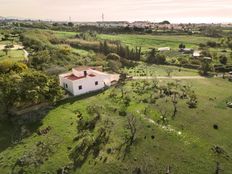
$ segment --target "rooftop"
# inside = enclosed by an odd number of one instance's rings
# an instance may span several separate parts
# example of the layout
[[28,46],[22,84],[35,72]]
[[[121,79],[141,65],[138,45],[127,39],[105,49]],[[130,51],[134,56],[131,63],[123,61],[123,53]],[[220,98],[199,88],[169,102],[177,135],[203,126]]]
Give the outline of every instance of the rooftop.
[[90,74],[86,76],[80,76],[78,77],[73,74],[63,77],[69,80],[74,81],[81,79],[83,79],[89,77],[94,77],[97,75],[91,74]]
[[102,71],[102,66],[91,67],[89,66],[79,66],[75,68],[72,68],[77,71],[83,71],[91,69],[93,70]]

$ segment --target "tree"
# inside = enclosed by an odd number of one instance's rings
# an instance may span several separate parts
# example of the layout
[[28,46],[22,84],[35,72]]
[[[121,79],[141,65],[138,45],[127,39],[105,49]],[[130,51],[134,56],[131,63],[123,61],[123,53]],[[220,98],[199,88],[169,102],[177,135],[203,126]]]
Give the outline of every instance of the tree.
[[185,44],[181,43],[180,45],[179,43],[179,49],[185,49],[186,48]]
[[172,95],[172,99],[173,109],[174,107],[172,118],[174,119],[176,116],[177,110],[177,106],[178,100],[177,102],[178,98],[178,93],[177,92],[173,92],[175,93]]
[[163,55],[157,53],[155,48],[151,49],[152,50],[148,53],[147,62],[149,63],[160,64],[164,64],[166,61],[166,57]]
[[0,74],[3,73],[1,74],[6,74],[11,72],[12,71],[16,73],[20,73],[27,69],[28,69],[27,65],[23,63],[19,62],[8,61],[4,61],[0,63]]
[[190,109],[191,108],[196,108],[197,106],[197,101],[198,103],[197,98],[197,97],[195,93],[192,91],[188,91],[190,92],[189,95],[189,101],[187,103]]
[[228,64],[227,63],[227,59],[228,60],[226,56],[225,55],[221,55],[219,58],[220,63],[224,65]]
[[68,22],[68,26],[71,27],[75,26],[74,25],[72,22]]
[[128,125],[127,126],[129,127],[127,127],[129,130],[130,134],[128,138],[129,140],[129,145],[132,145],[134,142],[136,138],[136,131],[137,133],[136,124],[136,117],[134,115],[130,115],[127,120]]
[[104,40],[103,47],[103,52],[105,55],[109,54],[110,50],[108,44],[106,40]]
[[9,51],[9,50],[10,49],[5,46],[6,47],[2,50],[4,51],[7,56]]
[[9,111],[10,108],[19,107],[23,107],[45,102],[50,102],[52,103],[58,101],[63,95],[63,90],[59,87],[58,82],[57,80],[44,74],[44,73],[38,71],[27,69],[21,72],[19,72],[20,66],[17,66],[13,72],[13,70],[8,73],[4,74],[0,76],[0,87],[1,95],[0,99],[2,100],[5,105],[6,110]]
[[209,60],[202,60],[200,69],[200,73],[205,76],[209,74],[207,73],[212,69],[211,64]]
[[156,61],[155,62],[156,55],[157,53],[155,48],[151,49],[152,50],[148,53],[147,62],[150,63],[155,63]]
[[171,24],[169,21],[165,20],[159,23],[160,24]]
[[107,60],[120,61],[120,56],[114,53],[109,53],[111,54],[108,54],[106,58]]
[[216,162],[216,165],[215,174],[220,174],[221,172],[222,171],[223,171],[220,166],[220,163],[218,162]]
[[173,69],[170,68],[166,68],[165,70],[168,76],[169,77],[170,77],[172,72],[173,72]]
[[136,117],[133,115],[129,115],[127,119],[126,130],[127,130],[124,137],[124,141],[119,147],[119,154],[123,148],[124,149],[123,151],[123,155],[122,159],[124,160],[126,156],[126,154],[130,151],[130,147],[132,146],[136,139],[137,128],[136,123]]

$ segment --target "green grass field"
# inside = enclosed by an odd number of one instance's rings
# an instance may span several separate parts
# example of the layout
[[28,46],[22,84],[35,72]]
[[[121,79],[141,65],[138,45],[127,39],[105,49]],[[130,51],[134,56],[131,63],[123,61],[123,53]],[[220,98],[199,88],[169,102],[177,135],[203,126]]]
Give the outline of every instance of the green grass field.
[[199,71],[198,70],[183,68],[178,67],[174,66],[156,65],[148,65],[141,63],[137,66],[132,68],[124,68],[124,72],[128,74],[130,76],[166,76],[168,75],[167,71],[169,70],[171,71],[170,75],[173,76],[195,76],[199,75]]
[[[58,31],[52,31],[55,35],[56,36],[59,38],[71,38],[75,36],[78,32],[72,32]],[[52,30],[47,30],[50,31]]]
[[22,50],[10,50],[6,56],[6,53],[0,50],[0,61],[10,60],[15,61],[21,61],[25,60],[25,58],[24,51]]
[[[84,118],[93,116],[87,114],[86,107],[92,105],[96,105],[101,107],[101,118],[94,130],[103,127],[110,129],[110,137],[108,143],[102,147],[98,157],[94,158],[90,153],[82,166],[71,172],[80,174],[87,173],[91,174],[118,173],[132,173],[137,166],[148,173],[165,173],[167,166],[171,166],[172,173],[184,174],[191,173],[198,174],[215,172],[216,161],[219,161],[223,170],[223,174],[231,174],[232,168],[231,134],[232,130],[231,124],[232,118],[231,116],[232,110],[226,107],[226,101],[232,94],[232,84],[226,80],[218,79],[209,79],[205,80],[192,80],[178,81],[182,84],[191,85],[195,91],[198,98],[198,107],[195,109],[189,109],[183,100],[177,103],[177,111],[176,120],[169,119],[169,123],[173,130],[168,132],[165,128],[153,124],[144,118],[144,108],[148,108],[148,112],[147,117],[155,121],[161,117],[157,108],[166,109],[171,112],[172,107],[171,102],[165,98],[159,100],[155,105],[151,104],[138,102],[138,100],[155,93],[152,90],[142,95],[136,95],[133,91],[132,82],[128,82],[124,88],[129,96],[133,99],[126,111],[132,113],[137,117],[136,125],[137,129],[136,139],[125,159],[121,160],[117,155],[116,150],[125,135],[125,128],[127,121],[127,116],[119,116],[117,110],[121,108],[121,104],[114,101],[109,95],[114,90],[119,97],[121,94],[120,89],[111,88],[103,93],[85,98],[75,98],[64,102],[49,112],[47,116],[42,120],[42,126],[37,127],[40,129],[50,126],[51,130],[45,135],[40,136],[32,132],[17,145],[9,144],[12,131],[13,126],[5,124],[0,124],[0,173],[11,173],[17,159],[33,151],[32,158],[36,158],[33,154],[40,150],[37,146],[38,142],[43,142],[46,144],[51,144],[52,149],[48,158],[36,167],[33,165],[27,165],[22,169],[27,173],[41,173],[45,172],[54,173],[61,167],[70,163],[71,161],[69,157],[70,149],[74,148],[76,144],[73,140],[77,135],[77,111],[81,112]],[[221,146],[224,150],[224,154],[217,156],[211,149],[214,145]],[[218,130],[213,129],[214,124],[218,124]],[[168,81],[159,81],[161,85]],[[111,153],[108,153],[108,149],[112,149]],[[224,155],[229,155],[228,160]],[[176,132],[182,132],[178,135]],[[17,165],[14,171],[17,171]]]
[[179,43],[183,43],[189,48],[198,48],[198,44],[201,43],[205,43],[208,41],[217,41],[217,39],[212,38],[208,37],[192,36],[172,35],[140,35],[128,34],[110,35],[102,34],[97,37],[100,39],[115,40],[119,40],[123,43],[129,45],[130,47],[141,46],[144,51],[145,51],[151,48],[168,47],[170,47],[175,50],[179,48]]

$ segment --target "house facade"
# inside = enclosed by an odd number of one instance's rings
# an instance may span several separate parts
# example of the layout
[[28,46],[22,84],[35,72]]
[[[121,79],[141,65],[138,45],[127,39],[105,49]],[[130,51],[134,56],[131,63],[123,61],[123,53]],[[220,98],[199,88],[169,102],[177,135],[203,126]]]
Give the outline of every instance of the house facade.
[[112,82],[118,81],[119,79],[119,75],[117,74],[110,74],[97,70],[93,67],[76,67],[78,68],[73,68],[72,71],[64,74],[59,75],[60,86],[71,93],[75,96],[76,96],[92,92],[97,91],[106,87],[107,87],[111,86]]

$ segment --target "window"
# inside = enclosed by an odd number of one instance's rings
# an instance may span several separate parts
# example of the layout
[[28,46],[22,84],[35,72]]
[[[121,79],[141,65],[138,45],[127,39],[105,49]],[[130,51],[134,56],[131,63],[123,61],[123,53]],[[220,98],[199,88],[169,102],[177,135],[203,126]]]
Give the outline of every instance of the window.
[[65,83],[63,83],[63,87],[66,88],[68,88],[68,85]]
[[95,81],[95,85],[97,86],[98,85],[98,81]]
[[79,88],[79,90],[82,90],[82,85],[80,85]]

